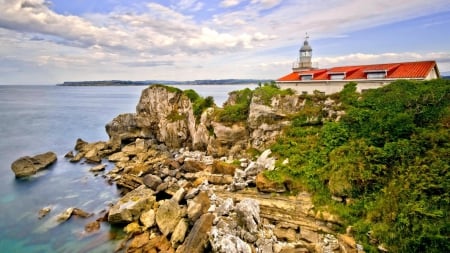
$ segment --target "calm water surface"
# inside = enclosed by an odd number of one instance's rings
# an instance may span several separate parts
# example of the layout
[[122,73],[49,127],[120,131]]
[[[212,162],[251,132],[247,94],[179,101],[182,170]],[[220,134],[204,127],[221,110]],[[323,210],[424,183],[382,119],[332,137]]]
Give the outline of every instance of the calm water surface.
[[[69,87],[47,86],[0,86],[0,192],[0,252],[113,252],[124,235],[120,228],[114,227],[102,222],[100,232],[88,235],[83,232],[85,224],[96,219],[119,197],[115,187],[107,184],[104,179],[89,172],[90,165],[81,163],[75,164],[70,163],[64,158],[64,154],[73,149],[77,137],[90,142],[109,139],[104,129],[105,124],[121,113],[135,112],[135,107],[145,86],[113,87]],[[11,163],[21,156],[37,154],[53,150],[58,156],[58,161],[48,169],[26,180],[16,179],[10,168]],[[228,98],[228,92],[247,87],[255,89],[256,85],[179,85],[180,89],[193,89],[203,96],[213,96],[219,106]],[[55,220],[57,215],[70,207],[77,207],[94,214],[91,218],[84,219],[73,217],[68,221],[59,225]],[[38,219],[39,209],[51,205],[52,211],[42,219]],[[107,170],[113,169],[113,165],[109,164]]]

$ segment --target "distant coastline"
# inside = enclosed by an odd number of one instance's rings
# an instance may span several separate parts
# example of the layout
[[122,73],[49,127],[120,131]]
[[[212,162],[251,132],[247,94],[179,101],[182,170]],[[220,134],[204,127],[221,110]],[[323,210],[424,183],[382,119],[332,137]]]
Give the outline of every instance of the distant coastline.
[[248,84],[255,84],[273,81],[268,79],[261,80],[255,79],[218,79],[216,80],[204,80],[182,81],[155,80],[139,81],[113,80],[91,81],[67,81],[61,84],[57,84],[57,86],[136,86],[140,85],[144,86],[152,84],[180,85],[198,85],[225,84],[229,85]]

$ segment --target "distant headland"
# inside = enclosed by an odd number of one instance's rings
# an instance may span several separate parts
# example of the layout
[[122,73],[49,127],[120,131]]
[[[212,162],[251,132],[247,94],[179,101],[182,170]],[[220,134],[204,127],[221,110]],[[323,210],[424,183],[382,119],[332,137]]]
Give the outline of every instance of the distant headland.
[[226,84],[230,85],[237,84],[255,84],[269,82],[272,80],[266,79],[263,80],[259,79],[217,79],[215,80],[204,80],[182,81],[156,80],[137,81],[117,80],[88,81],[67,81],[61,84],[57,84],[57,86],[130,86],[145,85],[156,84],[179,85],[201,85],[222,84]]

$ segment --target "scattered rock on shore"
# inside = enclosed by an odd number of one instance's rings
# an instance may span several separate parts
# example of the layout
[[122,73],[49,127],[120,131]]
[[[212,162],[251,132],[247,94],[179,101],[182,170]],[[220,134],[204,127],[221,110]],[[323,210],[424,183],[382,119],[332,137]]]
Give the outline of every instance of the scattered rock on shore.
[[32,157],[26,156],[18,159],[12,163],[11,168],[15,174],[17,178],[23,177],[27,177],[36,174],[39,170],[43,170],[52,164],[57,160],[57,155],[53,152],[49,152],[41,154]]

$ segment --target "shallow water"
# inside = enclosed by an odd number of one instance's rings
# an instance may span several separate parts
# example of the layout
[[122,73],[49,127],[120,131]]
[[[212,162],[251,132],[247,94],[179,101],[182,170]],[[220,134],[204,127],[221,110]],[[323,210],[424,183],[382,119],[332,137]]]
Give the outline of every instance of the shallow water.
[[[115,202],[119,196],[115,186],[108,185],[102,177],[89,172],[92,165],[80,163],[74,164],[70,163],[64,158],[64,154],[73,149],[77,137],[90,142],[109,139],[104,129],[105,124],[121,113],[134,112],[141,92],[146,86],[110,87],[70,87],[48,86],[0,86],[0,192],[0,252],[113,252],[124,235],[120,229],[103,222],[99,232],[89,235],[84,232],[84,225],[100,217],[110,204]],[[47,170],[43,171],[32,177],[24,180],[15,178],[10,166],[13,161],[21,156],[38,154],[53,150],[58,156],[58,161]],[[228,96],[228,92],[247,87],[253,88],[257,85],[184,85],[176,87],[183,89],[193,89],[203,96],[213,96],[217,104],[221,105]],[[78,207],[95,215],[86,219],[74,217],[61,225],[56,222],[56,216],[69,207]],[[38,210],[49,205],[53,209],[45,218],[38,219]],[[113,169],[113,165],[109,164],[105,170]]]

